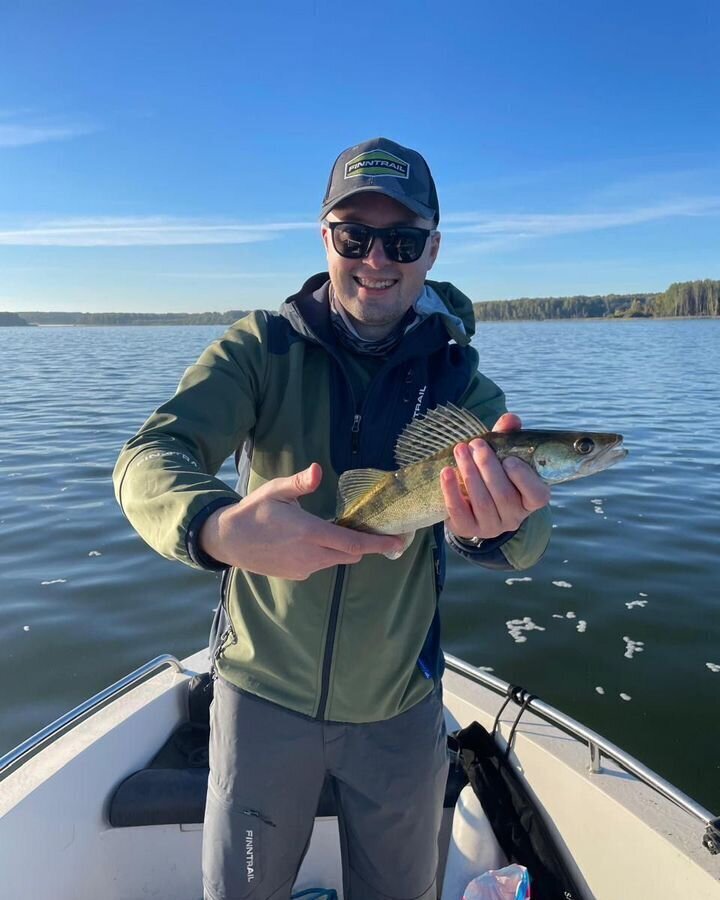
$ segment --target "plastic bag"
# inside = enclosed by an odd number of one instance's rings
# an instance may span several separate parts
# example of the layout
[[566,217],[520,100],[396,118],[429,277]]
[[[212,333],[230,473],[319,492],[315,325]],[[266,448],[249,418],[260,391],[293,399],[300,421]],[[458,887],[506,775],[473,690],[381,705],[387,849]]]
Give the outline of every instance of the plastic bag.
[[496,870],[491,870],[472,880],[468,885],[463,895],[463,900],[530,900],[530,880],[528,870],[523,866],[515,864]]
[[303,898],[303,900],[338,900],[336,889],[311,888],[291,894],[291,900],[298,900],[298,898]]

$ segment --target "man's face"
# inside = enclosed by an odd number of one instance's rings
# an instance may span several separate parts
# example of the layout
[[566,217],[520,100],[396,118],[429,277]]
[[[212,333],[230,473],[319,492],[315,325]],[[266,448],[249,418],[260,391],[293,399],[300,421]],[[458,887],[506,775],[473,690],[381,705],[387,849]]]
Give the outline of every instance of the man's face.
[[[430,235],[419,259],[411,263],[394,262],[387,257],[380,239],[375,239],[367,256],[361,259],[347,259],[338,254],[333,245],[330,230],[323,225],[322,236],[326,249],[330,277],[336,298],[347,313],[361,336],[370,339],[380,339],[388,334],[422,293],[426,275],[436,260],[440,242],[440,234]],[[352,222],[377,227],[408,225],[429,229],[433,228],[433,221],[420,218],[400,203],[384,195],[365,191],[356,195],[334,208],[327,216],[328,221]]]

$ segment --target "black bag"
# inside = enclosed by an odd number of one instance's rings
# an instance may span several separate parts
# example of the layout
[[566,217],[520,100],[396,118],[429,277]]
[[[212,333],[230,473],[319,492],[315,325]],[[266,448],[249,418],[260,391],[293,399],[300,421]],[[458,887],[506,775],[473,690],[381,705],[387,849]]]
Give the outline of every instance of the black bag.
[[562,856],[548,827],[526,787],[509,762],[506,751],[500,748],[495,738],[495,727],[491,734],[476,721],[452,736],[462,765],[492,827],[498,842],[509,862],[525,866],[530,874],[532,900],[582,900],[586,895],[581,891]]

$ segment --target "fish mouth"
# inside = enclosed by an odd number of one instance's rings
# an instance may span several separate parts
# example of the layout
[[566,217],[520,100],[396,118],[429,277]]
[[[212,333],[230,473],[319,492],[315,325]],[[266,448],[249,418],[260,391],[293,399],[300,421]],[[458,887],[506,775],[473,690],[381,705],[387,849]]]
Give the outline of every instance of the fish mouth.
[[628,451],[623,445],[623,435],[616,435],[614,441],[599,452],[594,459],[587,461],[588,469],[593,470],[608,468],[623,459],[628,455]]

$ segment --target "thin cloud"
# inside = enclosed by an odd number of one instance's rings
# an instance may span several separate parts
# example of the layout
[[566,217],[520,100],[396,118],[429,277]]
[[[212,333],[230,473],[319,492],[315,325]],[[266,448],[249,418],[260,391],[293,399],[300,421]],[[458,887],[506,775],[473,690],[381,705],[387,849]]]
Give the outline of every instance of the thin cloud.
[[60,121],[30,115],[28,110],[7,111],[0,111],[0,148],[11,148],[73,139],[97,131],[97,127],[76,122]]
[[447,215],[444,220],[450,224],[442,229],[445,235],[482,235],[484,240],[457,245],[453,248],[456,252],[471,251],[490,251],[508,247],[518,242],[561,235],[617,228],[682,217],[712,216],[720,214],[720,197],[690,198],[634,208],[599,212],[579,213],[486,214],[480,213],[460,213]]
[[159,273],[160,277],[197,280],[237,280],[260,279],[271,278],[275,279],[286,276],[279,275],[278,272],[165,272]]
[[0,231],[0,245],[90,247],[209,245],[253,243],[272,240],[288,231],[317,228],[316,222],[288,222],[251,224],[227,222],[213,222],[160,217],[118,218],[104,217],[55,220],[35,224],[31,226]]

